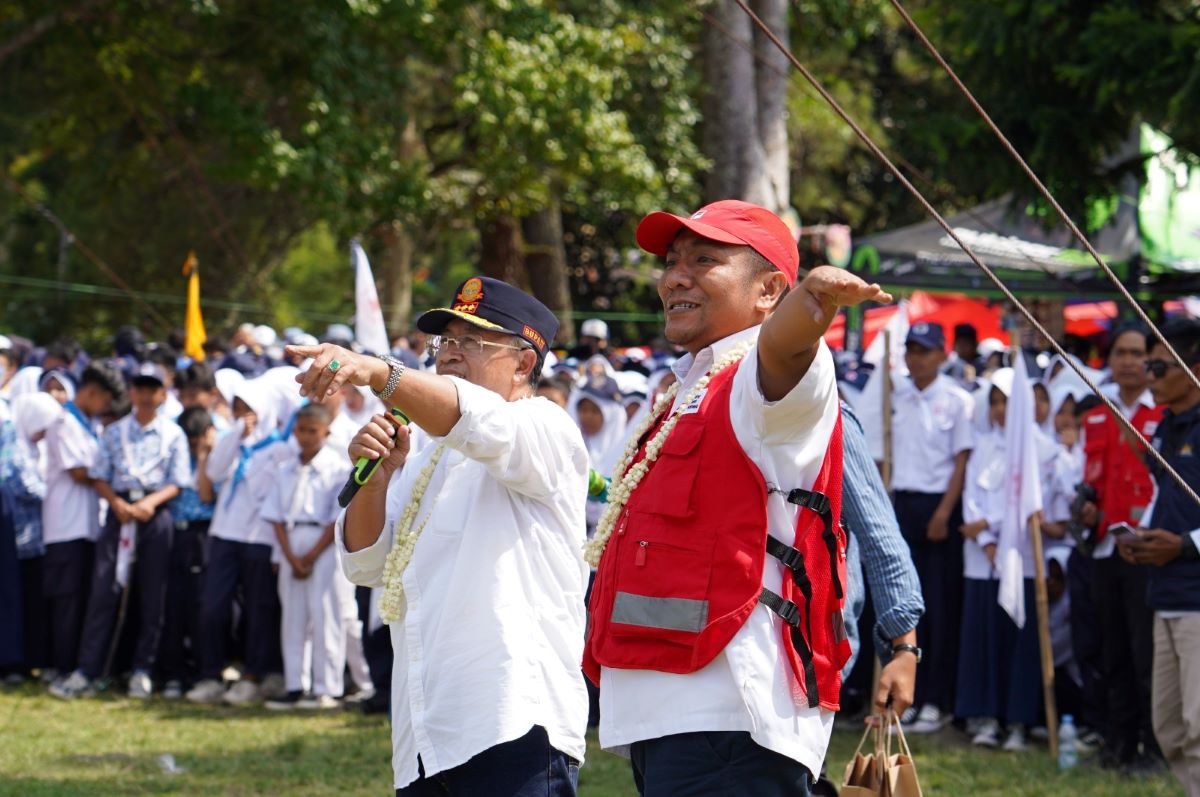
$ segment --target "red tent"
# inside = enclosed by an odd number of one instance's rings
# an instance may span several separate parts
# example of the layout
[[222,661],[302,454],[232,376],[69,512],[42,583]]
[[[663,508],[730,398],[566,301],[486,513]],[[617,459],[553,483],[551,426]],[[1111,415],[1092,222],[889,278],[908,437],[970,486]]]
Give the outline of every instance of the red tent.
[[[933,294],[917,291],[909,298],[908,311],[910,323],[929,322],[941,323],[946,332],[947,351],[953,346],[953,328],[959,323],[970,323],[976,328],[978,339],[995,338],[1008,345],[1010,336],[1001,326],[1001,309],[999,305],[990,306],[986,300],[970,298],[960,294]],[[894,306],[883,306],[866,311],[864,321],[863,348],[869,346],[874,337],[887,323],[898,309]],[[841,348],[844,344],[845,327],[844,316],[839,315],[825,335],[825,339],[830,346]]]

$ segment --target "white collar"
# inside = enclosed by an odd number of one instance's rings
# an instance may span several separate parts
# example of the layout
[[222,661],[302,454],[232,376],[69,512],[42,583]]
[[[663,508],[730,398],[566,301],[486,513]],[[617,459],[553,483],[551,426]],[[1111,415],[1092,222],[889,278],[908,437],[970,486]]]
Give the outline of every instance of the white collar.
[[679,381],[685,383],[689,374],[698,368],[702,368],[701,373],[705,371],[718,359],[723,356],[735,346],[745,341],[756,339],[761,329],[761,323],[728,336],[715,342],[702,350],[696,355],[686,354],[674,363],[671,368]]

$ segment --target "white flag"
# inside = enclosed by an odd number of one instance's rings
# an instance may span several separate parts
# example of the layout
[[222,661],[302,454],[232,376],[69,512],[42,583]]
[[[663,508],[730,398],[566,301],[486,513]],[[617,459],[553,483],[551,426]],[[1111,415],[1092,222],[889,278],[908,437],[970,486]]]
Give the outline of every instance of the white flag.
[[1013,383],[1006,407],[1005,424],[1006,461],[1004,491],[1004,513],[999,532],[995,565],[1000,578],[998,602],[1019,627],[1023,627],[1026,619],[1024,593],[1023,553],[1033,550],[1028,527],[1029,519],[1043,508],[1035,436],[1035,413],[1033,387],[1027,373],[1024,356],[1018,352],[1013,364]]
[[355,267],[355,298],[356,302],[355,335],[356,341],[363,350],[375,354],[383,354],[390,351],[390,347],[383,316],[372,272],[364,250],[356,239],[351,242],[352,259]]
[[885,356],[884,347],[885,335],[881,329],[863,355],[863,362],[875,365],[854,407],[868,441],[872,457],[877,461],[882,461],[884,457],[883,432],[883,368],[891,366],[893,380],[908,373],[904,360],[909,323],[907,300],[901,300],[885,328],[891,335],[891,349],[889,356]]

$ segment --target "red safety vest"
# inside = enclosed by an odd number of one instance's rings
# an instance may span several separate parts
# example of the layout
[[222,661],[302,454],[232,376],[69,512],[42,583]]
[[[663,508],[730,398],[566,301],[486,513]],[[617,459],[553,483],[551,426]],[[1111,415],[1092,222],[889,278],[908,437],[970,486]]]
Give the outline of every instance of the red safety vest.
[[[1085,414],[1083,426],[1085,437],[1085,480],[1096,490],[1098,506],[1102,514],[1097,539],[1103,538],[1107,526],[1124,521],[1137,527],[1152,497],[1154,485],[1144,460],[1144,447],[1131,442],[1125,427],[1116,420],[1106,406],[1099,406]],[[1140,404],[1131,422],[1148,440],[1152,438],[1162,417],[1162,407],[1150,408]]]
[[[851,654],[842,619],[846,537],[840,523],[842,468],[841,418],[839,414],[820,473],[810,490],[779,490],[800,507],[792,546],[767,536],[767,486],[758,467],[746,456],[734,433],[728,410],[735,367],[714,375],[697,409],[681,416],[660,453],[622,511],[599,564],[592,592],[584,668],[592,682],[599,683],[600,667],[688,673],[702,669],[722,651],[761,601],[780,617],[781,650],[791,665],[796,701],[836,711],[839,707],[841,669]],[[780,595],[763,588],[762,574],[768,552],[786,567]],[[642,440],[635,462],[642,460],[646,443],[659,429],[655,425]]]

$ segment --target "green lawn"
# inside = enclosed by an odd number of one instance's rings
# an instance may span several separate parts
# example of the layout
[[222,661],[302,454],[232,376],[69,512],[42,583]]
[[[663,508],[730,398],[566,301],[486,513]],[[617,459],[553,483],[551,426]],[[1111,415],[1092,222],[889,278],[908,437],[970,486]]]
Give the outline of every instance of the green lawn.
[[[345,797],[390,794],[388,725],[381,719],[349,712],[324,715],[274,714],[259,709],[205,708],[156,699],[145,705],[114,696],[65,703],[46,696],[40,687],[0,688],[0,794],[4,797],[73,797],[77,795],[291,795]],[[1183,794],[1175,782],[1166,776],[1150,781],[1128,781],[1086,765],[1062,775],[1044,750],[1016,755],[980,752],[963,745],[961,734],[949,729],[938,737],[912,740],[926,795],[1106,795],[1128,797]],[[581,774],[581,797],[623,797],[634,794],[626,762],[595,749],[593,740],[591,755]],[[857,744],[858,733],[835,732],[830,759],[839,771]],[[165,774],[159,760],[163,754],[172,754],[183,773]]]

